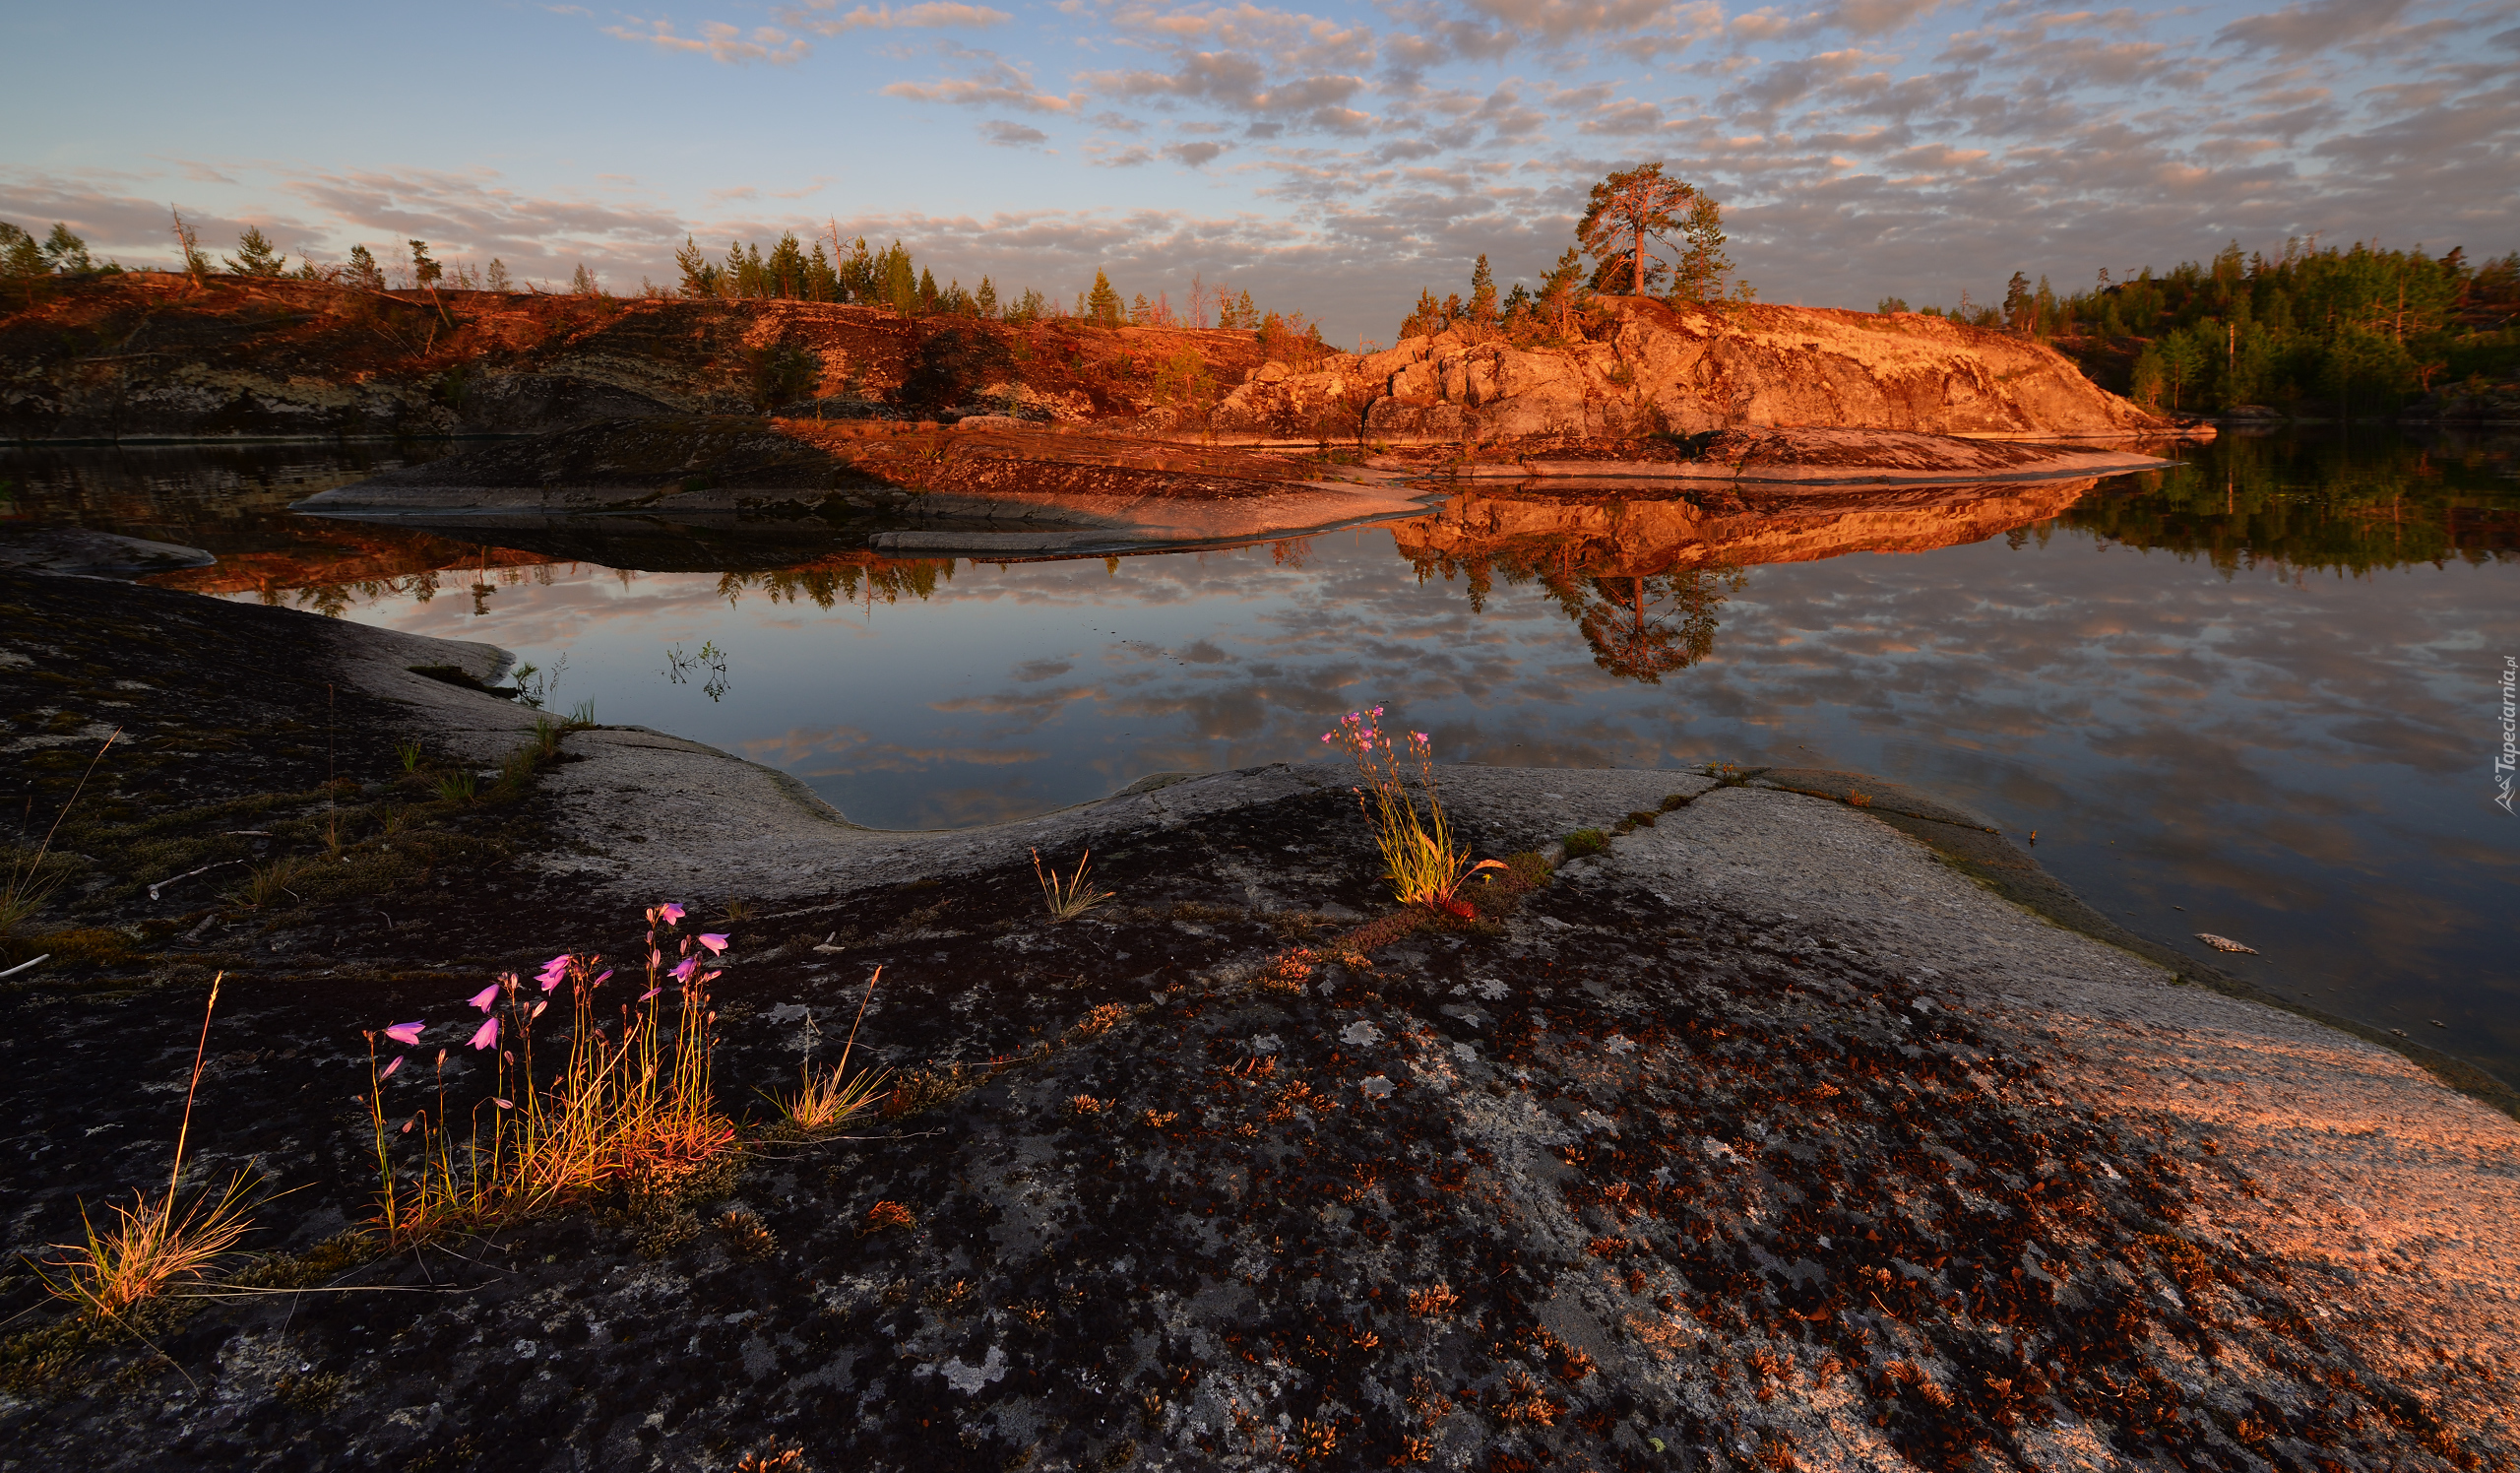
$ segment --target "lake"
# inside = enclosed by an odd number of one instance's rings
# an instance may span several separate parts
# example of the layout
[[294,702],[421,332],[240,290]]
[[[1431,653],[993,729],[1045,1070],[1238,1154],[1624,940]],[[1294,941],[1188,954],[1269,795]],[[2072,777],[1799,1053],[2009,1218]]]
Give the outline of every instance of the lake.
[[1248,547],[1076,561],[878,560],[838,545],[767,545],[738,527],[569,529],[486,541],[287,514],[288,501],[450,447],[290,446],[0,451],[14,514],[209,547],[219,566],[157,581],[508,648],[534,667],[546,706],[695,737],[796,775],[856,822],[897,829],[991,823],[1103,796],[1146,774],[1313,758],[1337,714],[1382,703],[1452,763],[1675,766],[1711,761],[1863,769],[1984,811],[2096,907],[2203,957],[2196,930],[2239,938],[2262,955],[2212,960],[2246,977],[2520,1077],[2520,950],[2512,936],[2520,821],[2494,804],[2502,671],[2520,644],[2520,444],[2354,431],[2222,439],[2167,471],[1954,503],[1925,497],[1860,514],[1773,519],[1719,514],[1675,493],[1588,502],[1482,487],[1407,521]]

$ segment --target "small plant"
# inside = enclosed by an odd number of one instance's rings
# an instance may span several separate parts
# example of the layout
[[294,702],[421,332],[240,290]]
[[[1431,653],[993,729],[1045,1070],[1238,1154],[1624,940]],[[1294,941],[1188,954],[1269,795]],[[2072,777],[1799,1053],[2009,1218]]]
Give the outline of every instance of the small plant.
[[828,1073],[817,1076],[808,1057],[800,1070],[802,1077],[797,1092],[784,1096],[765,1093],[765,1097],[779,1112],[783,1123],[799,1132],[813,1136],[842,1126],[880,1100],[882,1086],[890,1071],[883,1068],[850,1074],[847,1066],[865,1009],[883,970],[879,966],[871,977],[840,1060]]
[[597,724],[595,720],[595,706],[593,700],[589,699],[572,708],[567,724],[569,728],[579,730],[593,729]]
[[[563,953],[547,961],[535,979],[544,996],[536,997],[510,972],[468,1000],[484,1015],[468,1044],[495,1059],[492,1093],[473,1107],[474,1121],[459,1147],[449,1121],[443,1071],[449,1050],[439,1050],[437,1104],[389,1128],[385,1086],[406,1060],[400,1056],[377,1067],[377,1038],[416,1046],[426,1023],[416,1021],[368,1032],[371,1117],[381,1181],[375,1222],[390,1246],[524,1218],[551,1206],[616,1187],[653,1195],[668,1194],[734,1143],[735,1127],[715,1106],[711,1072],[716,1015],[707,989],[721,974],[704,969],[703,955],[723,954],[727,938],[717,934],[673,936],[685,914],[683,906],[665,903],[647,911],[646,991],[618,1007],[618,1019],[600,1017],[596,996],[614,974],[598,956]],[[572,1015],[566,1060],[547,1087],[535,1076],[534,1026],[562,986],[569,987]],[[416,1168],[407,1176],[392,1160],[395,1137],[417,1132]],[[659,999],[670,987],[677,994],[676,1017],[665,1019]],[[486,1136],[477,1118],[485,1106],[493,1110]],[[665,944],[675,943],[679,960],[667,965]]]
[[729,926],[748,922],[752,919],[753,909],[749,901],[739,898],[729,898],[723,905],[723,921]]
[[54,883],[39,878],[39,871],[55,835],[84,791],[85,783],[121,733],[118,727],[102,743],[32,858],[21,867],[14,865],[5,882],[0,882],[0,944],[9,941],[38,914],[54,888]]
[[301,899],[290,887],[291,883],[299,879],[307,862],[283,857],[265,865],[250,866],[246,881],[227,896],[236,904],[257,909],[277,904],[284,895],[292,900]]
[[1369,712],[1351,712],[1322,740],[1340,745],[1355,763],[1367,787],[1354,790],[1374,835],[1397,898],[1403,905],[1421,904],[1468,919],[1474,912],[1456,893],[1469,876],[1486,869],[1506,867],[1497,860],[1470,863],[1468,847],[1456,844],[1443,809],[1431,759],[1431,737],[1420,732],[1408,733],[1408,753],[1417,765],[1426,801],[1423,817],[1408,787],[1401,756],[1378,724],[1385,708],[1377,706]]
[[1870,796],[1862,792],[1851,790],[1848,799],[1849,804],[1858,807],[1868,807],[1872,801]]
[[421,742],[416,738],[407,738],[396,742],[396,753],[407,776],[416,774],[422,760],[423,751]]
[[440,777],[435,785],[435,790],[440,801],[452,803],[469,804],[474,801],[477,794],[477,775],[468,767],[455,770]]
[[247,1176],[240,1172],[216,1195],[205,1193],[178,1211],[178,1195],[193,1105],[206,1058],[207,1035],[224,973],[213,978],[168,1183],[163,1198],[154,1201],[136,1190],[132,1206],[110,1206],[119,1221],[99,1230],[82,1205],[84,1243],[52,1245],[67,1255],[30,1264],[53,1297],[77,1306],[84,1312],[119,1322],[125,1312],[182,1280],[203,1280],[210,1265],[232,1251],[252,1226]]
[[570,725],[545,714],[537,714],[533,727],[534,737],[531,749],[545,761],[560,755],[561,741],[570,729]]
[[1567,857],[1571,859],[1604,853],[1608,848],[1608,836],[1597,828],[1584,828],[1570,832],[1563,841]]
[[1053,865],[1045,868],[1038,852],[1033,850],[1033,861],[1052,924],[1067,923],[1115,895],[1114,891],[1095,892],[1088,888],[1089,851],[1081,858],[1073,875],[1062,878]]

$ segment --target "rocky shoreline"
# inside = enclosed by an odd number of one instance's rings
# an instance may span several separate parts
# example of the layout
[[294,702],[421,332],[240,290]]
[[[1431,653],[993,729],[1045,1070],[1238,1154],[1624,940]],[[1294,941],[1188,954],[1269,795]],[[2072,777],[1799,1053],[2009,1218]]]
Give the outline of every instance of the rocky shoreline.
[[[780,774],[658,733],[573,730],[537,758],[533,714],[492,695],[498,653],[149,588],[0,569],[0,687],[29,718],[11,754],[49,807],[115,724],[124,730],[65,831],[57,957],[0,992],[17,1150],[0,1167],[9,1248],[40,1254],[91,1204],[162,1174],[204,985],[229,975],[195,1130],[197,1181],[245,1165],[297,1191],[265,1207],[259,1297],[200,1303],[132,1338],[74,1333],[13,1270],[0,1468],[538,1464],[826,1468],[1956,1466],[2520,1467],[2520,1235],[2508,1218],[2520,1126],[2393,1054],[2110,933],[1986,824],[1926,797],[1844,773],[1444,769],[1445,801],[1480,854],[1532,856],[1467,919],[1395,912],[1340,771],[1321,765],[1150,778],[1107,801],[997,828],[921,836],[853,829]],[[782,1141],[753,1123],[740,1168],[670,1203],[594,1206],[389,1258],[339,1236],[365,1212],[362,1027],[449,1013],[482,980],[567,947],[626,950],[642,904],[681,897],[731,936],[717,1072],[727,1108],[793,1073],[883,967],[862,1038],[904,1080],[880,1126],[848,1140]],[[1111,903],[1050,926],[1026,856],[1092,850]],[[148,886],[231,854],[239,867],[297,860],[296,888],[244,900],[217,878]],[[502,764],[500,780],[461,802],[429,798],[424,776]]]
[[732,517],[798,522],[817,544],[838,535],[886,553],[1084,554],[1281,539],[1422,514],[1462,483],[1511,482],[1525,494],[1564,498],[1617,494],[1805,496],[1838,505],[1908,500],[1921,487],[1963,498],[2161,468],[2169,462],[2127,450],[2029,444],[1885,430],[1777,429],[1605,440],[1555,435],[1436,451],[1300,453],[1188,443],[971,416],[952,426],[826,425],[809,421],[658,417],[608,422],[531,440],[499,443],[318,492],[291,509],[311,514],[471,529],[555,528],[563,518],[640,517],[667,523]]

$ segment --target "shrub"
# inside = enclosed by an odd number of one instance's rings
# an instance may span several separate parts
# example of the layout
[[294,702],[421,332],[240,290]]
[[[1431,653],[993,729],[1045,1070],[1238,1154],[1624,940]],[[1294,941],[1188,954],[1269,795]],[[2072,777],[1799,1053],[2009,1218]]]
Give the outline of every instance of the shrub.
[[1565,836],[1564,845],[1567,856],[1571,859],[1604,853],[1608,847],[1608,836],[1597,828],[1577,829]]

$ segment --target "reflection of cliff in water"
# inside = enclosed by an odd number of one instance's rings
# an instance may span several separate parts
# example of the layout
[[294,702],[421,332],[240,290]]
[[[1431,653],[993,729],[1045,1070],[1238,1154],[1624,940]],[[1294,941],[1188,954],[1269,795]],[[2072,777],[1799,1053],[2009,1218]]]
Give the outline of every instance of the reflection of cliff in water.
[[1433,516],[1392,526],[1397,544],[1423,577],[1464,578],[1473,608],[1481,608],[1499,577],[1510,586],[1536,585],[1567,614],[1605,671],[1650,684],[1712,654],[1722,604],[1744,586],[1748,565],[1821,559],[1858,551],[1914,552],[1973,542],[2048,521],[2091,489],[2093,480],[2015,485],[1742,492],[1717,488],[1600,497],[1527,489],[1458,494]]
[[2419,442],[2374,435],[2353,439],[2226,438],[2210,456],[2161,472],[2126,478],[2123,489],[2090,499],[2064,514],[2061,524],[2121,544],[2206,559],[2228,575],[2265,565],[2281,572],[2330,571],[2349,575],[2421,563],[2510,561],[2520,549],[2520,447],[2503,443]]

